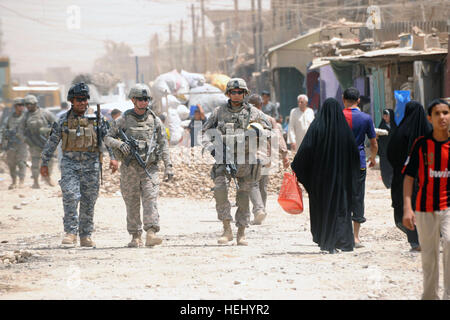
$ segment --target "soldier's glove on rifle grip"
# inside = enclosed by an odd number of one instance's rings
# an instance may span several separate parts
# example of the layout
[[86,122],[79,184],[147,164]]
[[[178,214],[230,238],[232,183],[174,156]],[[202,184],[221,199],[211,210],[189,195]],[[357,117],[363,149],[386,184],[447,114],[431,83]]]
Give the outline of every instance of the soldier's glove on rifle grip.
[[129,154],[131,150],[128,144],[124,142],[124,143],[121,144],[119,148],[122,153],[126,156],[129,155]]

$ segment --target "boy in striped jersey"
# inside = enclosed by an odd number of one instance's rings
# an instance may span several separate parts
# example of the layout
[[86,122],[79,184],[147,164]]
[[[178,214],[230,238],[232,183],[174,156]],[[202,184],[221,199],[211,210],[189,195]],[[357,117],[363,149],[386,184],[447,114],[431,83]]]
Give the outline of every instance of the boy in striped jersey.
[[[444,288],[443,300],[450,300],[450,184],[449,179],[450,151],[449,126],[450,122],[450,106],[445,100],[436,99],[428,106],[428,119],[434,128],[430,135],[418,138],[415,142],[403,170],[405,175],[403,188],[404,206],[403,225],[412,231],[416,223],[420,243],[423,273],[423,292],[422,299],[439,299],[438,293],[439,283],[439,241],[441,235],[443,244]],[[414,179],[418,174],[419,188],[415,203],[415,215],[411,203],[411,198]]]

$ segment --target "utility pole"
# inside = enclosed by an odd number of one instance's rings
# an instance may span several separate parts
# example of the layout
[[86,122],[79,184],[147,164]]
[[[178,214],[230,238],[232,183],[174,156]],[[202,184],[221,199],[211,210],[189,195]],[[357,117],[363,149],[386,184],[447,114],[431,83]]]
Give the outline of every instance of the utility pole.
[[180,39],[179,37],[180,48],[179,57],[180,69],[181,71],[184,67],[183,62],[184,55],[183,40],[183,27],[184,23],[182,19],[180,22]]
[[192,65],[195,73],[196,72],[197,72],[197,32],[195,17],[195,13],[194,4],[192,4],[191,7],[192,27],[193,36],[192,40],[193,58]]
[[258,27],[259,43],[259,47],[258,51],[259,59],[258,57],[259,63],[258,68],[259,66],[258,72],[261,72],[264,63],[263,62],[262,56],[264,52],[263,32],[262,12],[262,0],[258,0]]
[[257,30],[258,34],[258,46],[257,44],[258,50],[257,52],[258,56],[258,61],[256,73],[257,71],[258,75],[256,83],[256,87],[259,93],[261,90],[262,74],[262,70],[264,62],[262,57],[264,52],[263,33],[262,12],[262,0],[258,0],[257,4],[258,6],[258,26]]
[[203,72],[206,72],[208,69],[208,56],[206,46],[206,38],[205,21],[205,17],[204,0],[201,0],[201,18],[202,38],[202,45],[203,65]]
[[301,4],[303,3],[299,3],[297,9],[297,13],[298,17],[297,18],[298,28],[299,32],[298,30],[299,35],[302,34],[302,6]]
[[172,24],[169,24],[169,48],[170,54],[169,52],[170,66],[171,70],[175,69],[174,68],[173,57],[173,46],[172,29]]
[[153,53],[154,58],[155,70],[156,75],[158,75],[162,72],[161,71],[159,63],[159,40],[158,35],[159,34],[155,33],[152,40],[153,45],[153,49],[154,55]]
[[135,60],[136,74],[136,83],[139,83],[139,67],[138,56],[135,56]]
[[257,38],[257,34],[256,17],[255,4],[255,0],[251,0],[252,21],[253,43],[254,56],[255,66],[255,72],[258,72],[259,68],[259,54]]
[[238,0],[234,0],[234,30],[239,31],[239,15]]

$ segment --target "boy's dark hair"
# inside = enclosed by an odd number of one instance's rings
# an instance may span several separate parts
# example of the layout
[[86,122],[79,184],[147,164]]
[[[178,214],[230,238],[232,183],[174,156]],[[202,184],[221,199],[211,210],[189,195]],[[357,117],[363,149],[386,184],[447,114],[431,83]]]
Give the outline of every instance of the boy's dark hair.
[[113,109],[111,112],[111,116],[113,116],[117,114],[121,114],[122,112],[121,111],[117,109]]
[[434,107],[440,104],[444,104],[450,107],[449,103],[446,101],[442,99],[435,99],[428,105],[427,112],[430,117],[431,115],[433,106]]
[[349,87],[351,88],[346,89],[343,94],[343,99],[354,102],[357,102],[360,97],[360,93],[358,89],[353,87]]

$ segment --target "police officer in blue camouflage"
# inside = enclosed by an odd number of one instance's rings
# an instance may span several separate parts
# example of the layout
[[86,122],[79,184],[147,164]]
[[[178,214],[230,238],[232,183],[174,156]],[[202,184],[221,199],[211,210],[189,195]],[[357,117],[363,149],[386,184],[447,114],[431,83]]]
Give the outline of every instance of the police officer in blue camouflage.
[[[80,246],[85,247],[96,247],[91,238],[94,227],[94,208],[99,192],[99,186],[101,159],[101,152],[98,147],[107,131],[103,118],[98,128],[97,114],[89,115],[85,113],[88,108],[89,90],[87,85],[81,82],[72,86],[69,90],[67,100],[71,102],[71,109],[53,124],[51,133],[42,153],[42,160],[41,173],[44,177],[48,175],[48,163],[60,141],[62,142],[61,179],[59,183],[62,191],[64,212],[63,220],[65,235],[62,245],[76,245],[78,233],[80,237]],[[114,163],[110,163],[110,167],[114,167]],[[77,210],[79,204],[79,215]]]

